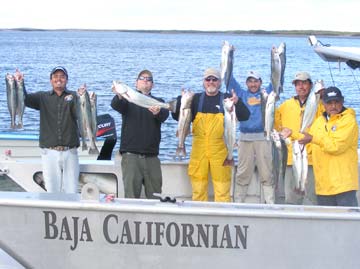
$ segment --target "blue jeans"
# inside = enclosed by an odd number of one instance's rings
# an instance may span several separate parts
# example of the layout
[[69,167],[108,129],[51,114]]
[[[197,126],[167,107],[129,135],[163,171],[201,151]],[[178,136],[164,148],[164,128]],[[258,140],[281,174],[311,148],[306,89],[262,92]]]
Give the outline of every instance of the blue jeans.
[[317,195],[317,197],[318,205],[327,206],[340,206],[357,207],[358,203],[355,190],[351,191],[341,193],[334,195]]

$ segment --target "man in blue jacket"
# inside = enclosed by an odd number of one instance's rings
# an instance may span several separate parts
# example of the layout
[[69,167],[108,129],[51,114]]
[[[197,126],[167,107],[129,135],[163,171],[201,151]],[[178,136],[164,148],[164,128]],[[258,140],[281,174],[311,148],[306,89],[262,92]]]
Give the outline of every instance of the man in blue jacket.
[[263,116],[261,106],[261,95],[270,93],[272,89],[271,83],[267,88],[261,88],[262,84],[262,80],[260,74],[255,71],[249,71],[247,77],[246,82],[247,90],[242,89],[238,82],[233,77],[231,86],[236,90],[238,97],[242,99],[250,112],[250,116],[248,120],[240,122],[240,132],[238,146],[238,164],[235,183],[235,189],[234,198],[235,202],[245,202],[249,185],[255,171],[255,167],[257,168],[259,179],[264,195],[264,201],[269,204],[274,204],[274,183],[272,169],[272,150],[271,141],[267,141],[264,134]]

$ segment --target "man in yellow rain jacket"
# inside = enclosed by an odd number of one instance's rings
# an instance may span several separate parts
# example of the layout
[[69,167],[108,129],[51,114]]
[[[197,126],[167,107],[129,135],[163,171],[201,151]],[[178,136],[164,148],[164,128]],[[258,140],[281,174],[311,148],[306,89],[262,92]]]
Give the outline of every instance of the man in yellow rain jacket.
[[[203,82],[204,92],[195,94],[191,104],[192,120],[192,148],[188,170],[192,186],[192,200],[197,201],[208,201],[208,178],[210,170],[215,195],[214,200],[218,202],[230,202],[231,172],[231,166],[224,165],[224,162],[227,157],[227,149],[224,140],[224,116],[223,99],[230,98],[234,101],[235,105],[236,115],[238,120],[248,120],[250,113],[240,98],[238,98],[234,92],[231,94],[220,92],[221,82],[221,76],[219,71],[213,68],[209,68],[204,71]],[[172,115],[175,120],[178,120],[181,99],[181,96],[178,96],[177,111]]]
[[[287,137],[291,131],[291,140],[297,140],[304,136],[300,132],[302,123],[302,119],[306,105],[307,99],[313,86],[310,74],[306,72],[301,71],[296,73],[292,83],[295,87],[296,94],[297,95],[283,102],[275,111],[274,128],[279,131],[281,131],[283,136]],[[288,146],[288,153],[287,166],[286,168],[284,182],[278,182],[279,186],[284,185],[285,203],[288,204],[317,204],[314,186],[314,178],[312,166],[312,157],[311,144],[307,145],[306,148],[308,159],[308,173],[305,194],[296,192],[295,187],[296,185],[292,167],[293,163],[292,156],[292,145],[291,142]],[[315,117],[316,119],[323,112],[323,108],[321,104],[318,107]]]
[[359,188],[358,177],[358,155],[357,151],[358,137],[358,126],[354,110],[343,106],[344,98],[340,90],[336,87],[330,87],[324,90],[323,98],[323,103],[326,111],[323,115],[316,119],[311,128],[309,134],[304,132],[304,138],[298,141],[303,144],[311,142],[313,153],[313,162],[315,178],[315,187],[318,203],[319,205],[330,206],[358,206],[358,202],[356,196],[356,192]]

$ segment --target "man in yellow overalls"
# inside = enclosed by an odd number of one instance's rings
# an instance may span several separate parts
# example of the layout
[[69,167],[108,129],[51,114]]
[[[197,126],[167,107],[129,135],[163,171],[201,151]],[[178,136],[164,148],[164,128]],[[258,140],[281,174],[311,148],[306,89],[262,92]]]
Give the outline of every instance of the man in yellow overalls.
[[[193,137],[192,148],[188,171],[191,180],[192,188],[192,200],[197,201],[208,201],[208,176],[210,171],[214,189],[214,200],[217,202],[230,202],[231,172],[231,166],[224,165],[224,162],[227,157],[227,149],[224,140],[224,116],[223,99],[230,98],[235,102],[236,115],[238,120],[248,120],[250,113],[240,98],[239,100],[234,91],[232,94],[220,92],[221,82],[221,76],[219,71],[213,68],[209,68],[205,70],[203,78],[203,86],[206,92],[200,93],[196,93],[192,101],[191,107],[192,117],[192,131]],[[181,97],[178,97],[177,112],[172,114],[173,118],[178,120]]]

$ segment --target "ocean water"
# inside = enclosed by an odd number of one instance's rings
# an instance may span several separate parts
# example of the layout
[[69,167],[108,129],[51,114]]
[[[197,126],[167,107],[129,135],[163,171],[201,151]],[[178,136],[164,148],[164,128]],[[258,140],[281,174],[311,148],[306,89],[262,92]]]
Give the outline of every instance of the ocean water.
[[[324,62],[312,49],[307,40],[307,36],[279,36],[190,33],[153,33],[106,31],[0,31],[0,74],[4,78],[0,80],[0,116],[0,132],[10,132],[10,119],[6,98],[5,78],[6,73],[13,73],[17,67],[24,73],[26,87],[29,92],[50,89],[49,74],[52,68],[57,65],[64,65],[69,73],[68,89],[75,90],[85,82],[89,90],[95,91],[98,97],[98,114],[110,113],[116,121],[118,135],[120,135],[121,116],[109,107],[112,97],[111,84],[114,79],[119,79],[133,87],[138,73],[143,69],[148,69],[153,72],[155,84],[151,93],[166,100],[171,100],[180,94],[182,88],[189,88],[196,92],[203,91],[201,78],[204,70],[208,67],[219,67],[220,63],[222,42],[226,40],[235,46],[234,75],[245,88],[246,71],[253,69],[261,73],[265,85],[270,82],[270,50],[273,45],[277,46],[284,41],[287,46],[287,60],[284,91],[278,104],[296,93],[291,82],[295,72],[302,70],[310,72],[313,80],[324,79],[326,86],[337,85],[345,94],[345,105],[355,109],[359,120],[360,116],[360,70],[352,70],[344,64],[330,63]],[[160,159],[165,160],[172,160],[177,142],[176,134],[177,124],[170,116],[162,127],[162,141],[160,147]],[[16,131],[21,133],[38,134],[39,126],[39,112],[26,108],[24,118],[24,129]],[[360,46],[360,38],[338,37],[317,37],[324,43],[342,46]],[[187,152],[191,149],[191,136],[186,139]],[[120,147],[118,141],[116,150]]]

